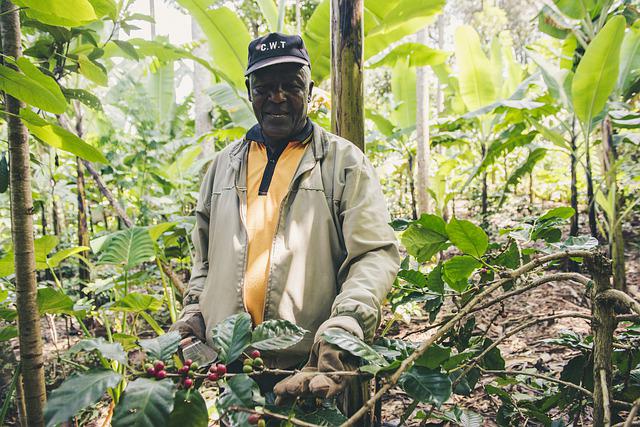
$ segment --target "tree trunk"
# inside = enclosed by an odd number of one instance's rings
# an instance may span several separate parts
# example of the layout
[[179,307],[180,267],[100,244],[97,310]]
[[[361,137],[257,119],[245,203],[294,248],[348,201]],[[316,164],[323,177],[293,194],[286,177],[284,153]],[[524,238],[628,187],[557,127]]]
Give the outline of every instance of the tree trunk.
[[414,162],[413,157],[410,152],[408,155],[408,171],[407,182],[409,187],[409,191],[411,203],[412,213],[412,217],[414,220],[418,219],[418,213],[416,200],[415,193],[414,168],[413,166]]
[[594,321],[591,321],[594,346],[593,355],[594,362],[593,371],[593,378],[594,382],[593,393],[594,406],[593,421],[593,426],[600,426],[611,425],[605,422],[608,414],[610,424],[611,403],[612,399],[611,386],[613,335],[616,326],[615,315],[613,304],[605,300],[597,299],[598,295],[610,288],[611,267],[603,255],[596,255],[592,260],[585,260],[594,283],[591,296]]
[[[481,181],[481,215],[483,219],[483,224],[486,220],[488,209],[488,198],[487,177],[487,173],[486,169],[482,172]],[[481,145],[481,154],[483,159],[485,158],[487,149],[484,140]]]
[[150,23],[150,30],[151,40],[154,40],[156,35],[155,18],[155,5],[154,0],[149,0],[149,16],[153,19]]
[[363,22],[364,0],[331,0],[331,24],[332,44],[331,55],[332,71],[331,75],[332,103],[332,119],[331,126],[334,133],[349,140],[364,151],[364,104],[363,53],[364,31]]
[[[206,91],[211,86],[211,77],[210,73],[205,67],[194,61],[193,79],[194,99],[195,121],[195,135],[198,140],[208,133],[212,130],[212,119],[211,114],[212,106],[212,102]],[[215,146],[210,136],[201,140],[202,151],[201,156],[207,157],[215,152]],[[200,41],[205,37],[196,20],[192,17],[191,22],[192,40],[196,42]],[[193,52],[197,57],[208,59],[209,57],[206,43],[204,43],[194,49]]]
[[621,207],[621,196],[618,192],[615,163],[617,159],[617,155],[613,141],[613,136],[610,118],[607,116],[602,125],[602,156],[603,170],[607,186],[609,192],[614,192],[613,201],[614,205],[609,207],[612,212],[611,218],[608,218],[609,226],[608,235],[610,254],[613,266],[613,274],[614,288],[626,292],[626,279],[624,245],[624,238],[622,230],[622,222],[619,218]]
[[[78,223],[77,227],[78,235],[78,245],[89,247],[90,243],[90,239],[87,222],[87,208],[84,176],[82,163],[80,158],[76,156],[77,186],[77,209]],[[75,104],[76,116],[76,133],[81,139],[83,135],[82,118],[81,111],[78,104]],[[79,262],[79,278],[84,281],[90,280],[90,270],[83,262]],[[84,251],[79,254],[88,259],[89,255],[89,251]]]
[[599,234],[597,229],[597,225],[595,200],[593,183],[590,150],[590,142],[586,140],[585,147],[586,165],[585,169],[587,185],[588,217],[589,227],[591,235],[596,238],[599,238]]
[[[429,129],[429,112],[430,108],[429,95],[429,81],[428,76],[429,71],[428,67],[418,67],[416,74],[416,96],[417,100],[416,113],[417,162],[417,206],[418,214],[426,213],[430,212],[429,193],[428,195],[429,183],[430,140]],[[418,32],[418,43],[427,44],[427,30],[423,29]]]
[[570,191],[570,206],[574,209],[575,213],[571,219],[570,236],[577,236],[579,231],[579,209],[578,202],[577,179],[577,167],[578,163],[577,154],[576,134],[572,133],[570,142],[571,146],[570,161],[571,186]]
[[301,11],[302,3],[301,5],[301,0],[296,0],[295,7],[296,30],[296,34],[301,35],[302,20]]
[[[36,300],[37,292],[34,244],[33,216],[34,210],[31,191],[31,180],[28,135],[27,129],[18,117],[21,108],[25,104],[5,93],[6,110],[10,114],[7,118],[9,144],[12,234],[14,250],[15,279],[20,351],[20,358],[23,370],[25,404],[27,411],[27,419],[29,427],[39,427],[44,425],[43,411],[46,398],[44,374],[44,362],[40,319]],[[21,32],[18,8],[7,0],[3,0],[0,9],[0,19],[3,54],[16,59],[21,56]]]

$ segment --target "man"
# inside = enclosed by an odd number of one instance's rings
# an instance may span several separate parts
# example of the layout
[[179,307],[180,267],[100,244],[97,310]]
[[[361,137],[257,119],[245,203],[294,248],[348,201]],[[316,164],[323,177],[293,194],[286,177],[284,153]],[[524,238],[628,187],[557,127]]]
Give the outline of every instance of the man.
[[372,167],[362,152],[351,143],[320,128],[306,116],[313,86],[309,57],[301,37],[272,33],[250,42],[246,86],[258,124],[249,131],[244,139],[227,147],[216,156],[202,183],[196,211],[196,225],[193,233],[195,260],[181,319],[172,327],[182,332],[183,345],[198,339],[210,344],[212,327],[233,314],[247,310],[255,325],[269,319],[286,319],[311,332],[297,345],[282,352],[267,352],[264,358],[268,367],[291,368],[306,362],[304,371],[279,383],[274,390],[281,397],[291,397],[311,393],[325,398],[343,392],[344,384],[339,378],[315,373],[345,370],[349,366],[347,353],[323,341],[322,333],[330,328],[338,328],[370,341],[380,321],[380,304],[392,285],[399,263],[397,244],[380,187]]

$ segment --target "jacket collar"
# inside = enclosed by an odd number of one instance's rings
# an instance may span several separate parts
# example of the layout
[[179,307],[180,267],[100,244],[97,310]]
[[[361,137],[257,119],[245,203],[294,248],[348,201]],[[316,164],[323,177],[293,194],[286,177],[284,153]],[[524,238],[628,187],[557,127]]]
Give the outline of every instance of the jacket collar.
[[[324,158],[326,154],[328,146],[328,138],[325,130],[309,119],[309,123],[311,123],[313,135],[309,143],[311,146],[309,150],[306,150],[301,160],[296,176],[312,167],[318,161]],[[231,167],[237,171],[240,170],[245,162],[250,140],[246,137],[229,151]]]

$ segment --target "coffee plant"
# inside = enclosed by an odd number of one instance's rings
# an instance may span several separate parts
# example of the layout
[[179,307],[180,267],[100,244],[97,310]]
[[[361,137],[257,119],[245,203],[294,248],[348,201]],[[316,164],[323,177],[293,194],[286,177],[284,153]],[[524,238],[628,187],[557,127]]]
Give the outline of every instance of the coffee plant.
[[[179,335],[173,331],[151,339],[140,339],[123,346],[123,341],[95,338],[81,340],[67,352],[82,361],[80,370],[51,393],[45,414],[48,427],[64,421],[108,394],[114,404],[112,426],[208,425],[209,411],[200,390],[213,391],[216,415],[232,425],[360,425],[363,417],[375,415],[380,398],[392,388],[398,388],[412,400],[401,417],[403,423],[411,419],[447,422],[464,425],[483,425],[483,416],[457,405],[445,405],[453,395],[469,396],[478,386],[501,402],[495,422],[506,426],[526,422],[557,426],[568,424],[582,413],[593,413],[594,421],[621,422],[640,394],[640,329],[637,304],[623,293],[610,289],[608,261],[598,252],[598,242],[590,237],[572,237],[562,240],[561,225],[574,214],[571,208],[557,208],[518,226],[501,231],[502,241],[492,243],[485,232],[473,223],[453,218],[447,223],[437,215],[423,215],[416,221],[394,221],[408,252],[388,299],[395,314],[403,307],[417,304],[429,315],[431,335],[423,343],[381,336],[369,344],[346,332],[330,328],[322,338],[361,359],[358,372],[339,372],[335,375],[356,376],[375,385],[375,392],[360,410],[347,420],[330,401],[303,400],[290,407],[275,406],[272,393],[261,394],[257,381],[261,375],[296,373],[266,366],[261,353],[280,351],[298,343],[308,332],[285,320],[269,320],[252,329],[250,316],[245,312],[230,317],[214,328],[212,344],[219,356],[215,362],[205,366],[177,357]],[[549,282],[569,280],[583,284],[593,303],[591,315],[562,311],[549,316],[530,315],[493,340],[476,327],[475,314]],[[559,373],[544,373],[535,369],[507,370],[499,346],[504,340],[532,326],[564,317],[585,318],[591,322],[593,334],[584,337],[570,330],[545,342],[576,350]],[[557,270],[568,260],[580,263],[591,276]],[[632,310],[636,315],[616,314],[612,308]],[[482,377],[492,377],[492,381],[479,382]],[[530,393],[513,393],[517,387]],[[619,329],[611,326],[622,321]]]

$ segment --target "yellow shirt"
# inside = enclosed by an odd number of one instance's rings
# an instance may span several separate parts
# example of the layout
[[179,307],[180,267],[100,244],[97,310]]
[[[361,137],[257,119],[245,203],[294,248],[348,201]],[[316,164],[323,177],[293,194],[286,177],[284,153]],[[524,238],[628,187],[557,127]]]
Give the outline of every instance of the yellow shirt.
[[251,141],[248,155],[247,178],[247,207],[246,224],[248,236],[248,249],[247,262],[244,280],[244,304],[247,312],[251,315],[254,325],[260,324],[263,320],[265,297],[269,274],[271,252],[279,218],[280,206],[289,189],[290,184],[306,147],[304,142],[290,142],[277,160],[268,190],[265,195],[260,195],[259,190],[268,161],[267,150],[263,143]]

